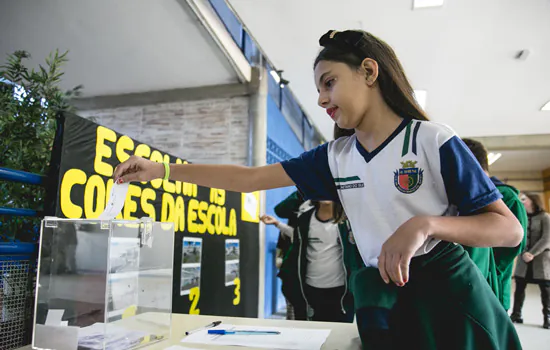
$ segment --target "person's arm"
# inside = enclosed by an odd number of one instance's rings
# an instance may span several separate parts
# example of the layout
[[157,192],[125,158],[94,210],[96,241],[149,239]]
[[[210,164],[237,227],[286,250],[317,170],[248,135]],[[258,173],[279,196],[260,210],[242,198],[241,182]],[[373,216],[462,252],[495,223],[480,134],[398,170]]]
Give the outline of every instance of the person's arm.
[[273,225],[280,230],[280,232],[291,239],[291,241],[293,240],[294,230],[295,229],[286,224],[282,223],[278,220],[272,216],[268,215],[263,215],[260,219],[264,224],[269,225]]
[[501,200],[497,200],[481,209],[473,215],[458,217],[447,217],[439,216],[427,218],[427,237],[432,237],[437,239],[461,244],[473,247],[515,247],[519,245],[523,238],[523,228],[517,219]]
[[480,209],[475,215],[459,217],[425,216],[413,217],[403,224],[397,230],[383,245],[378,264],[382,278],[387,283],[391,280],[399,286],[403,286],[409,280],[409,267],[410,261],[416,252],[428,238],[432,238],[461,244],[473,247],[484,247],[501,246],[514,247],[521,243],[523,236],[523,228],[515,217],[500,199]]
[[[216,188],[239,192],[250,192],[296,185],[307,199],[326,200],[338,201],[337,189],[328,164],[328,144],[323,144],[292,159],[275,164],[258,167],[249,167],[234,165],[170,164],[170,179],[195,184],[206,187]],[[113,175],[118,184],[135,181],[148,181],[164,178],[165,174],[164,164],[155,162],[136,156],[131,156],[128,160],[118,165]]]
[[428,234],[435,238],[458,243],[473,247],[514,247],[520,244],[523,237],[523,230],[518,220],[502,200],[503,196],[480,166],[477,160],[462,140],[453,134],[449,139],[442,143],[439,150],[441,174],[449,203],[458,209],[460,217],[437,217],[431,218],[428,227]]
[[293,240],[294,232],[294,228],[286,224],[285,224],[278,221],[277,222],[275,225],[283,234],[291,239],[292,242]]
[[281,268],[283,260],[282,251],[281,249],[277,248],[276,249],[276,268],[279,269]]
[[[250,192],[290,186],[295,184],[287,174],[280,163],[259,167],[248,167],[236,165],[210,165],[188,164],[170,164],[170,179],[173,180],[191,183],[207,187],[216,188],[239,192]],[[127,161],[116,167],[113,177],[121,183],[136,181],[150,181],[164,177],[165,173],[164,164],[155,162],[136,156],[131,156]]]
[[460,217],[421,216],[413,217],[399,227],[391,237],[383,244],[378,263],[381,275],[385,282],[389,283],[390,279],[400,286],[408,281],[410,260],[429,237],[462,244],[473,247],[483,247],[502,246],[513,247],[520,244],[523,234],[523,229],[516,218],[501,200],[502,196],[488,177],[483,171],[475,158],[464,143],[455,134],[442,132],[439,150],[439,157],[441,173],[449,204],[457,207]]
[[497,186],[497,187],[503,196],[503,201],[505,204],[511,211],[521,224],[524,233],[520,244],[512,248],[500,247],[495,247],[493,250],[496,264],[499,274],[504,272],[512,266],[516,257],[520,255],[523,251],[526,243],[526,232],[528,223],[528,219],[525,208],[515,191],[510,188],[502,186],[502,187]]
[[550,215],[544,213],[542,217],[542,234],[540,238],[528,251],[534,257],[538,255],[547,249],[550,249]]

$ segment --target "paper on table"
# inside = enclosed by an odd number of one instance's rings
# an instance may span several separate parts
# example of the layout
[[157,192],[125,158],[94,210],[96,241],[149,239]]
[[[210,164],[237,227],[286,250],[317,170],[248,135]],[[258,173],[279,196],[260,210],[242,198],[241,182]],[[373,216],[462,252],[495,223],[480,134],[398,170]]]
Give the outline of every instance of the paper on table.
[[201,350],[201,349],[185,347],[180,346],[176,345],[174,345],[164,349],[165,350]]
[[108,350],[129,349],[141,343],[149,334],[145,332],[122,328],[112,323],[105,324],[103,323],[96,323],[92,325],[85,327],[79,329],[78,336],[78,347],[93,350]]
[[101,220],[111,220],[115,218],[121,211],[124,205],[129,186],[129,183],[125,183],[121,184],[114,183],[111,189],[110,198],[103,212],[98,219]]
[[186,337],[181,340],[182,343],[196,343],[216,345],[223,345],[253,347],[274,349],[311,350],[319,350],[325,342],[330,333],[330,329],[298,329],[294,328],[247,326],[238,326],[224,324],[210,329],[239,330],[278,331],[281,333],[277,335],[222,335],[208,334],[208,330],[199,331]]

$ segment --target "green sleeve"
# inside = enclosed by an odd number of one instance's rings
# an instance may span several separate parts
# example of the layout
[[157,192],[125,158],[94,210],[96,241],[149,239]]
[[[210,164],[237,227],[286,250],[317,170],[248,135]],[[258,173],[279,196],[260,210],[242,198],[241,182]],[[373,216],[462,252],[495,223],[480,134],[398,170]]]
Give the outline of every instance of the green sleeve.
[[298,210],[303,201],[300,197],[298,191],[295,191],[281,202],[275,206],[274,210],[276,215],[281,218],[289,219],[295,217]]
[[512,189],[506,186],[497,186],[497,187],[503,196],[503,201],[516,217],[522,226],[524,232],[524,236],[521,242],[518,246],[511,248],[502,248],[504,247],[493,248],[498,271],[501,272],[506,271],[509,267],[513,265],[514,259],[524,250],[526,242],[526,234],[528,222],[527,214],[523,205],[516,192]]

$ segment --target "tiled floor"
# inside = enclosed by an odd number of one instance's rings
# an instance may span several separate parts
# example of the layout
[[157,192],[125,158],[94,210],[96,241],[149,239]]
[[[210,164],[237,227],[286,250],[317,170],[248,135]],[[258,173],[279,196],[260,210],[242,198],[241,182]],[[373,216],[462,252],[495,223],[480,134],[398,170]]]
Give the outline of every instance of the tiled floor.
[[516,326],[524,350],[539,350],[550,349],[550,331],[542,328],[543,317],[542,316],[542,306],[540,296],[540,291],[537,285],[528,285],[527,290],[527,294],[523,310],[524,324]]

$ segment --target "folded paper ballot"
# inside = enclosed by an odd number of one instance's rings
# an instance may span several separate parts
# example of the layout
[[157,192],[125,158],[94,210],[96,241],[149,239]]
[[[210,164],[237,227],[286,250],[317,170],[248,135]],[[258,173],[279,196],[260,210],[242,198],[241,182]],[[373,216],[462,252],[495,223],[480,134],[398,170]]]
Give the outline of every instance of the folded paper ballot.
[[115,218],[121,211],[124,205],[129,186],[129,183],[125,183],[121,184],[114,183],[111,189],[109,200],[104,210],[98,219],[101,220],[111,220]]
[[78,349],[101,350],[106,350],[129,349],[139,344],[144,341],[146,337],[151,337],[151,335],[145,332],[126,329],[122,327],[118,327],[111,323],[107,325],[107,330],[105,323],[95,323],[95,324],[80,329],[78,336]]

